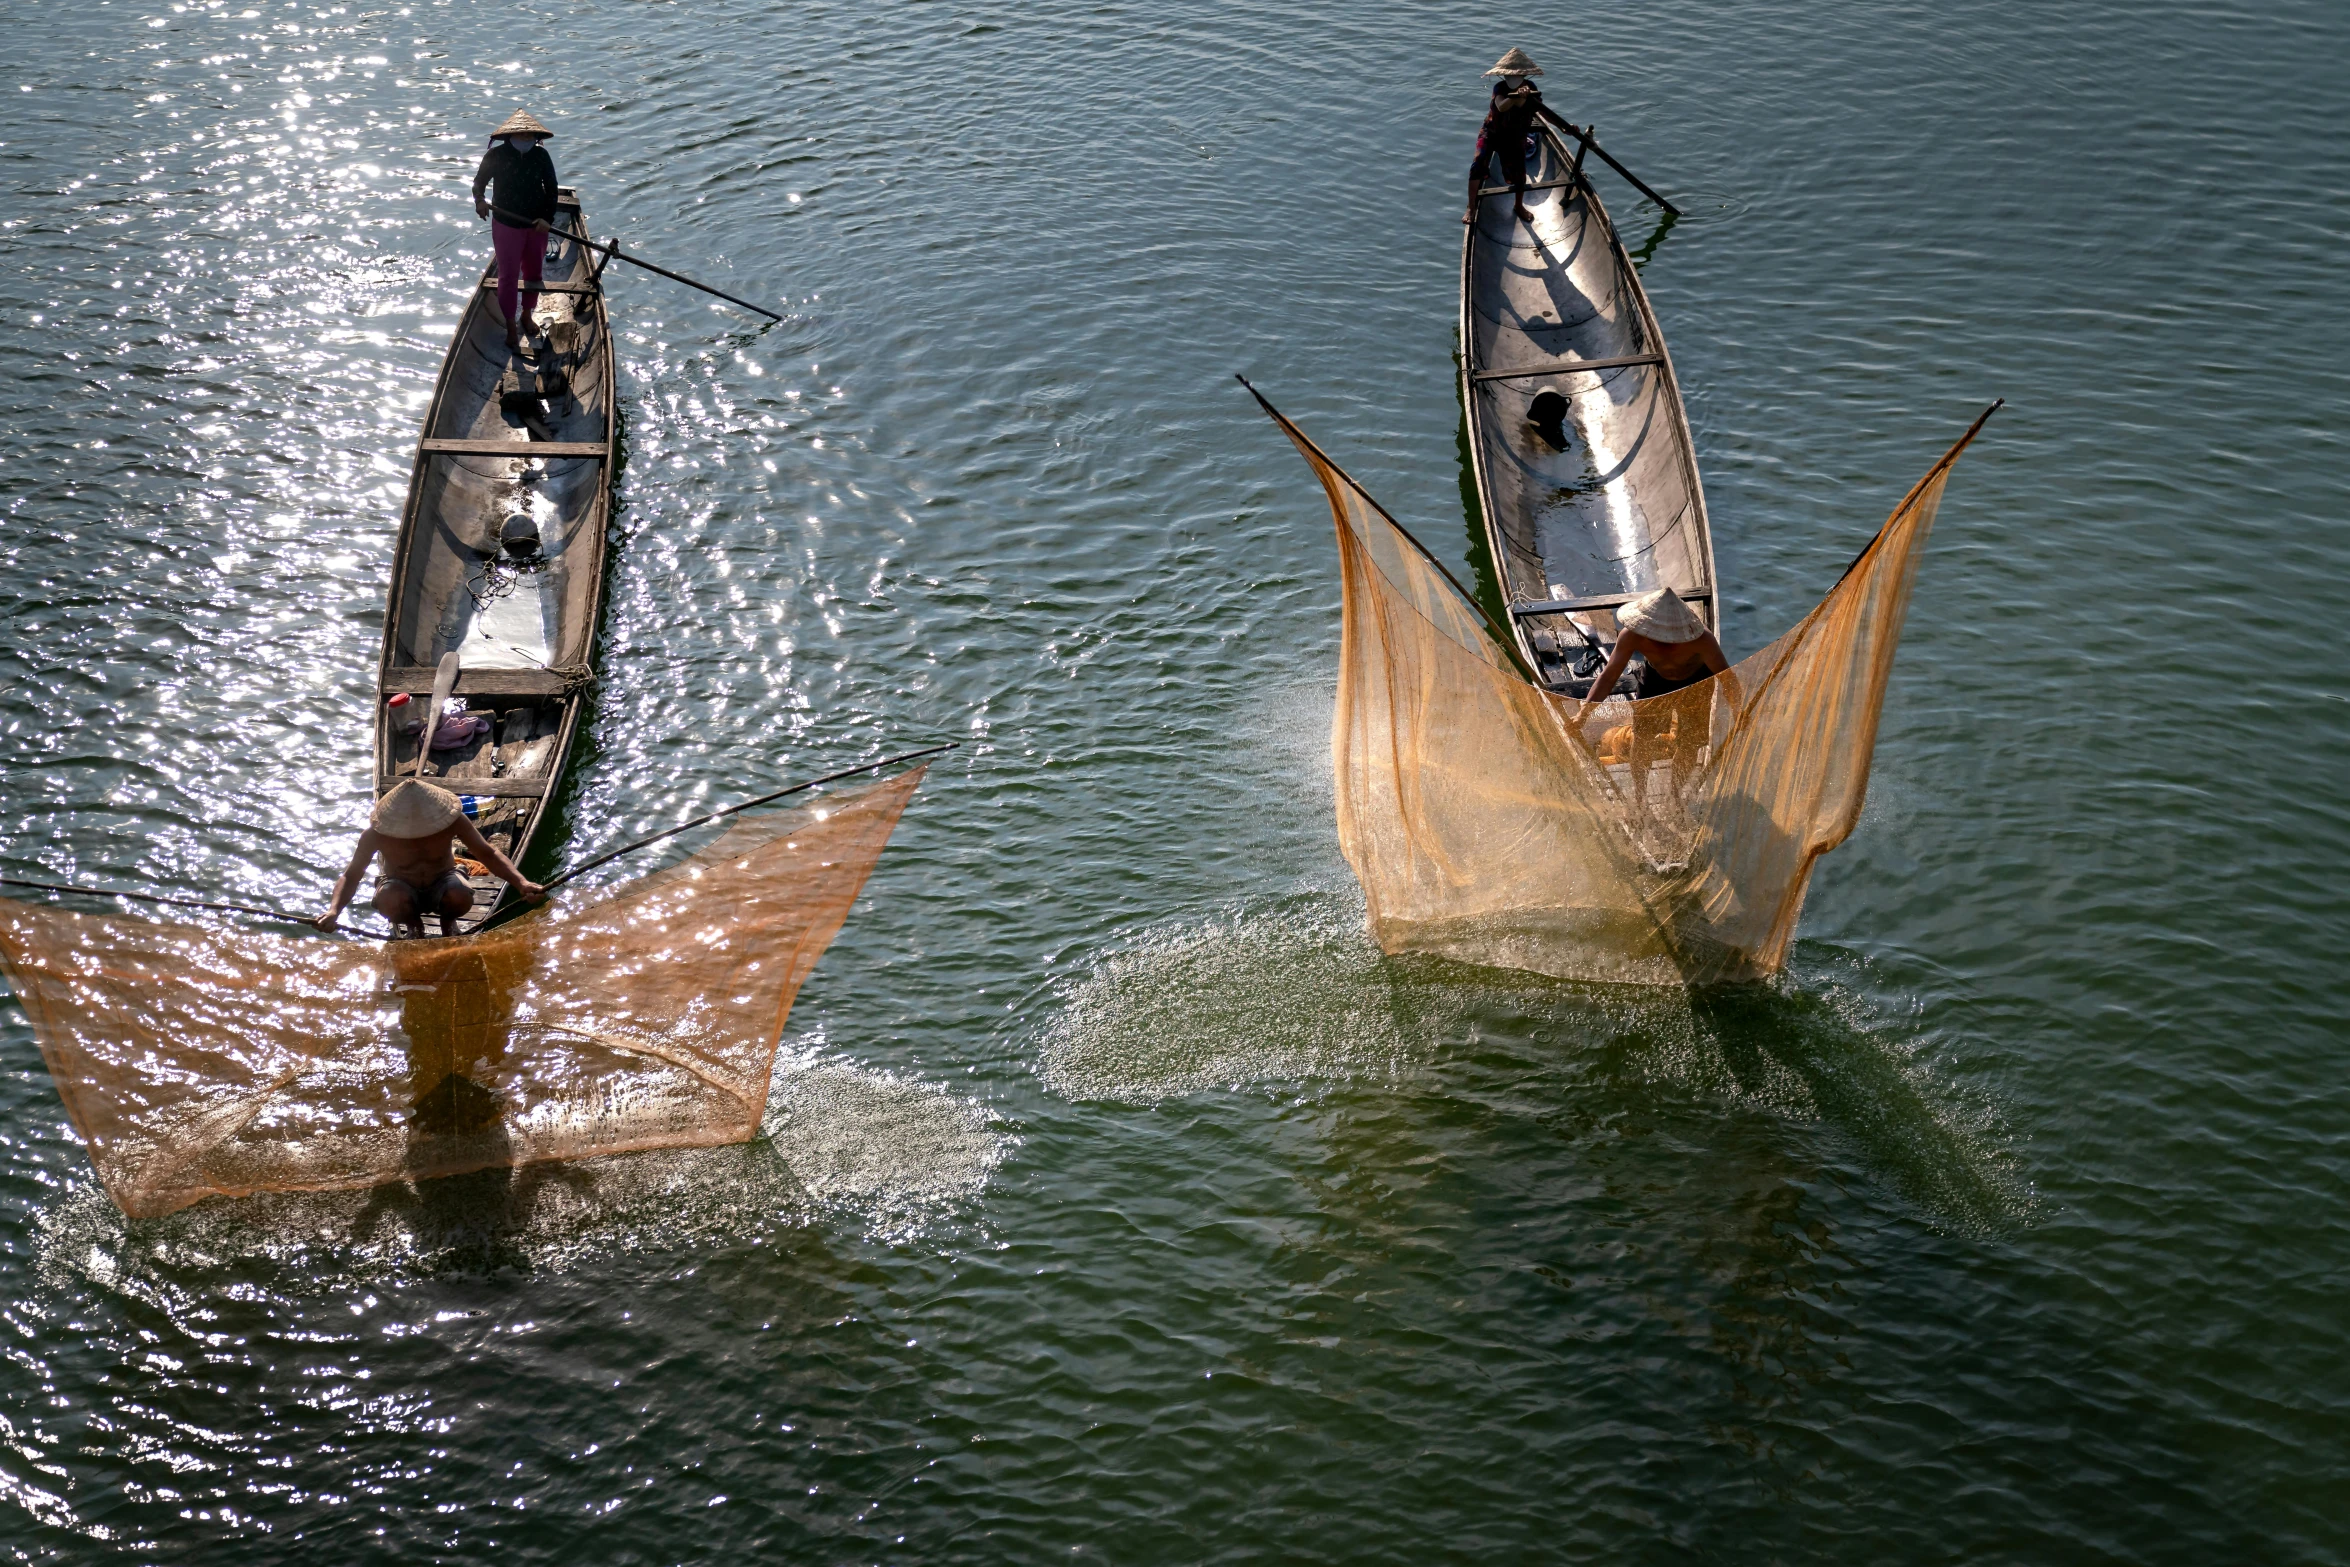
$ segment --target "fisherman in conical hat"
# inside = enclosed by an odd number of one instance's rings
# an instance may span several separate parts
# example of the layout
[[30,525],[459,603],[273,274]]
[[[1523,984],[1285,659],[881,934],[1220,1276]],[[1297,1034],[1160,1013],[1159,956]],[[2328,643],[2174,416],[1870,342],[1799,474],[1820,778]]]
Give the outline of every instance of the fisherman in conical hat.
[[553,133],[525,109],[518,108],[492,132],[490,144],[477,169],[472,188],[478,216],[491,220],[497,279],[497,299],[506,324],[506,344],[510,351],[520,351],[524,335],[543,336],[534,318],[543,274],[546,235],[557,210],[558,188],[556,170],[544,145]]
[[1513,47],[1484,75],[1499,78],[1493,89],[1488,113],[1478,136],[1475,159],[1469,177],[1468,206],[1462,222],[1469,224],[1476,222],[1481,187],[1493,159],[1498,156],[1513,197],[1513,215],[1518,221],[1531,223],[1533,217],[1523,202],[1526,158],[1533,139],[1535,119],[1543,107],[1540,93],[1530,79],[1544,73],[1523,50]]
[[1716,636],[1671,587],[1660,587],[1617,606],[1615,617],[1619,634],[1613,650],[1576,711],[1574,721],[1580,728],[1596,704],[1614,694],[1617,682],[1633,659],[1641,660],[1631,695],[1641,704],[1633,710],[1633,801],[1642,804],[1647,747],[1656,739],[1672,736],[1672,775],[1676,789],[1695,762],[1697,749],[1706,743],[1706,705],[1687,711],[1688,704],[1648,705],[1648,699],[1668,695],[1719,678],[1718,689],[1734,714],[1744,700],[1742,689]]
[[487,841],[465,815],[458,797],[415,778],[402,781],[382,797],[335,887],[330,908],[313,922],[322,930],[334,929],[369,862],[380,854],[383,862],[372,903],[396,927],[422,928],[424,914],[437,915],[444,933],[475,904],[474,887],[456,865],[452,843],[462,843],[468,852],[529,901],[542,897],[545,889],[527,879],[497,847]]

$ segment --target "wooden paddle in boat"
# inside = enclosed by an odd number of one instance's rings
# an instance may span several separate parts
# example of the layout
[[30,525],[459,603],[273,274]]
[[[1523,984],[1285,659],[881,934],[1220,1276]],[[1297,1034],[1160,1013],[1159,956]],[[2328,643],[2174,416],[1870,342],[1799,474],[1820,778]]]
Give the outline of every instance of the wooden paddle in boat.
[[415,770],[417,778],[425,777],[431,750],[431,741],[437,730],[443,710],[453,695],[461,669],[460,653],[453,650],[442,656],[437,667],[429,704],[425,713],[422,739],[416,749]]

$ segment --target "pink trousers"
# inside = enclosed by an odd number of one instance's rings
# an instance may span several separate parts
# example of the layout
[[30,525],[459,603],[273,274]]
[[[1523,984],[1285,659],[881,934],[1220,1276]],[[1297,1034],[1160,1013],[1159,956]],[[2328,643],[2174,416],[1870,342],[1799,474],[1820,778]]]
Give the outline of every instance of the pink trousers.
[[[492,226],[499,306],[507,323],[528,330],[529,315],[536,310],[543,273],[546,237],[532,228],[511,226],[493,219]],[[517,312],[517,292],[522,293],[521,314]]]

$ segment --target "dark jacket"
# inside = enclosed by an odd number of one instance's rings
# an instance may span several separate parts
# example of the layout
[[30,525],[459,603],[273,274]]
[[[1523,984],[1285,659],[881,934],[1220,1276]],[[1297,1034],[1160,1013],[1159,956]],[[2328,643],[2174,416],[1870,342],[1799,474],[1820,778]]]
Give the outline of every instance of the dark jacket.
[[1542,107],[1541,94],[1531,81],[1523,81],[1513,90],[1505,83],[1497,83],[1491,95],[1490,108],[1479,137],[1479,147],[1497,150],[1522,145]]
[[496,220],[523,227],[536,220],[552,220],[557,210],[557,175],[543,142],[534,141],[524,151],[504,139],[494,141],[478,166],[472,189],[476,201],[481,200],[485,185],[492,185]]

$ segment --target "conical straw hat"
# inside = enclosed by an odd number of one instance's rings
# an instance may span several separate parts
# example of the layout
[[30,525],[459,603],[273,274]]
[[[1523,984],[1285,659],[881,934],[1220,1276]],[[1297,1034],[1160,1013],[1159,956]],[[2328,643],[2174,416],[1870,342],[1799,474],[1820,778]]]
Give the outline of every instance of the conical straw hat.
[[522,136],[549,138],[553,133],[525,109],[518,108],[491,133],[493,137]]
[[1683,643],[1697,640],[1708,633],[1705,624],[1668,586],[1637,597],[1618,607],[1615,619],[1620,630],[1637,633],[1660,643]]
[[1482,74],[1486,76],[1513,76],[1526,77],[1539,76],[1544,73],[1522,49],[1513,47],[1504,54],[1494,67]]
[[452,825],[463,814],[458,799],[448,792],[413,779],[402,781],[380,799],[371,819],[371,827],[383,836],[408,839],[427,837]]

